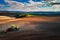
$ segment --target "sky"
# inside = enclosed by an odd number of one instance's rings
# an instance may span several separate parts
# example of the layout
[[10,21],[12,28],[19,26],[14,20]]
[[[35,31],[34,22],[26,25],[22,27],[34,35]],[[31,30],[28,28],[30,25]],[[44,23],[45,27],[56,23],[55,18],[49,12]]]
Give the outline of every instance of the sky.
[[[0,11],[24,11],[28,12],[33,11],[60,11],[60,5],[51,5],[47,2],[43,2],[43,0],[31,0],[33,1],[25,0],[0,0]],[[53,1],[51,2],[58,2],[55,0]],[[58,1],[59,3],[60,0]],[[50,1],[49,0],[49,2],[50,2]]]
[[[27,2],[27,4],[29,0],[15,0],[13,1],[23,2]],[[5,4],[4,0],[0,0],[0,4]],[[38,1],[42,1],[40,0],[35,0],[38,2]],[[36,1],[34,0],[32,0],[34,1]]]

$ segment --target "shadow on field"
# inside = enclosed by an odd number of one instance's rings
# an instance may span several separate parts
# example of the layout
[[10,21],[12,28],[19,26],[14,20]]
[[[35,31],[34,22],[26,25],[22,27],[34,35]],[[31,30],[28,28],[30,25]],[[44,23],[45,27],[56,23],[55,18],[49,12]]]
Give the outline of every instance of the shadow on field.
[[[60,40],[60,22],[39,22],[31,21],[28,23],[24,22],[26,23],[18,22],[14,22],[12,23],[12,22],[0,25],[3,27],[4,27],[8,28],[6,27],[11,25],[9,24],[14,24],[13,23],[20,26],[20,31],[16,32],[10,32],[1,36],[0,34],[0,40]],[[21,25],[22,24],[24,25]]]

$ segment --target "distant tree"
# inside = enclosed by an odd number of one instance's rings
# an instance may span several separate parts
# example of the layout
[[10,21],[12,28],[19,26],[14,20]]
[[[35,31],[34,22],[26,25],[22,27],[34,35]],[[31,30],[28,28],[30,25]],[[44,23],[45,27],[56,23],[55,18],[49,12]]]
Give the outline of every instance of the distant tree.
[[27,14],[18,14],[14,17],[18,18],[22,18],[27,16]]

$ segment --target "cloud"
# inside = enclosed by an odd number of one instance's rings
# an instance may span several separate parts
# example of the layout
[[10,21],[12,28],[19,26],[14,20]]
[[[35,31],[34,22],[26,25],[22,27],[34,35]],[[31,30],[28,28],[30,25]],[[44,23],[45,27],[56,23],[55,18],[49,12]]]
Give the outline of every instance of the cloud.
[[5,6],[2,4],[0,4],[0,6]]
[[[50,4],[42,2],[35,2],[30,0],[29,2],[31,3],[23,3],[12,0],[3,0],[7,3],[8,3],[8,6],[11,6],[6,8],[7,7],[4,8],[0,8],[0,10],[13,11],[24,11],[28,12],[33,11],[60,11],[60,5],[54,5],[49,7],[49,6],[46,5],[50,5]],[[4,6],[3,5],[1,5],[0,6]],[[4,7],[5,6],[6,6],[5,4]]]

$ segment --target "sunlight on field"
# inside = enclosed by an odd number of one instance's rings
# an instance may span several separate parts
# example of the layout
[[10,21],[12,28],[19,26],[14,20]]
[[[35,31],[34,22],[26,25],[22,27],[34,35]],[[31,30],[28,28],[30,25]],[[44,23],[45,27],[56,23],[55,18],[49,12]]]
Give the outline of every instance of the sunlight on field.
[[0,16],[0,20],[4,20],[11,19],[15,19],[12,17],[4,16]]
[[32,15],[28,14],[27,16],[34,16],[36,15]]
[[26,22],[27,21],[33,21],[42,22],[40,21],[44,22],[42,21],[48,22],[53,21],[51,22],[55,21],[59,21],[60,19],[60,17],[51,17],[39,16],[30,16],[29,14],[29,16],[22,18],[16,18],[5,16],[0,16],[0,24],[7,23],[7,22],[20,21]]
[[7,22],[14,19],[16,18],[5,16],[0,16],[0,24],[3,23]]

